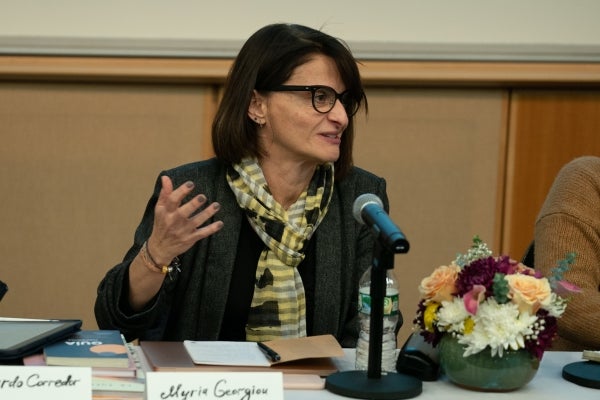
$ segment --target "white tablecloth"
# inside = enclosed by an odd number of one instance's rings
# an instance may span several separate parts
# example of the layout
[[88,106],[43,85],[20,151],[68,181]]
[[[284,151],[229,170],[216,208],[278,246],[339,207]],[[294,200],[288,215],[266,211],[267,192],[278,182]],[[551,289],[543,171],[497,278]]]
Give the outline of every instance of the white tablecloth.
[[[506,393],[491,393],[466,390],[442,379],[434,382],[424,382],[422,394],[414,398],[421,399],[451,400],[500,399],[504,400],[511,399],[544,400],[558,399],[563,400],[600,400],[600,389],[594,389],[580,386],[563,379],[561,374],[563,366],[572,362],[582,361],[580,352],[555,352],[547,351],[544,356],[539,369],[532,381],[519,390]],[[321,400],[344,399],[348,398],[332,393],[327,390],[285,390],[285,400]],[[354,351],[346,349],[346,356],[342,359],[337,359],[336,362],[341,371],[353,370]]]

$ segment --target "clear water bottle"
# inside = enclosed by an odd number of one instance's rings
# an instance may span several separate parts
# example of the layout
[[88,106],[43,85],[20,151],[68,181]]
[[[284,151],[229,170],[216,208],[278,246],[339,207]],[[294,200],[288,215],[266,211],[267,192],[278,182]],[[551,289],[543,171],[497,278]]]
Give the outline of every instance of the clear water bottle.
[[[384,298],[382,347],[382,360],[381,371],[392,372],[396,372],[396,362],[398,353],[397,344],[397,339],[395,330],[399,319],[399,295],[398,286],[391,270],[387,270],[386,283],[386,294]],[[356,349],[356,361],[355,368],[358,370],[368,370],[370,321],[371,307],[370,287],[371,283],[371,267],[363,275],[359,282],[359,294],[358,305],[359,309],[360,331]]]

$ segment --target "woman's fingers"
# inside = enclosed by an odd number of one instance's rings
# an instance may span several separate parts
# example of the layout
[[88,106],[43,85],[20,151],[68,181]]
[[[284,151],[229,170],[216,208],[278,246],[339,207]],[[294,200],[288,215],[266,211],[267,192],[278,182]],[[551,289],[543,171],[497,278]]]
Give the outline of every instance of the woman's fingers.
[[185,203],[181,203],[191,192],[194,188],[193,182],[189,181],[174,189],[171,179],[166,176],[161,176],[162,187],[155,210],[155,216],[153,232],[153,242],[158,249],[154,251],[163,255],[180,254],[188,250],[194,243],[215,233],[222,228],[223,224],[220,220],[204,226],[202,226],[220,210],[219,202],[206,205],[207,199],[203,193],[195,196]]
[[212,217],[219,211],[221,207],[219,203],[215,202],[206,207],[202,210],[196,214],[190,217],[190,222],[195,229],[200,229],[203,224]]
[[200,227],[196,229],[196,237],[197,235],[196,241],[197,241],[212,235],[220,230],[223,226],[224,225],[222,221],[216,221],[212,223],[201,227]]
[[161,182],[162,186],[158,201],[156,206],[163,206],[170,211],[174,211],[179,208],[184,198],[189,195],[194,188],[194,184],[192,181],[188,181],[181,185],[177,188],[173,190],[173,185],[171,179],[167,176],[161,176]]
[[173,185],[171,179],[167,176],[163,175],[162,177],[161,175],[161,191],[160,191],[158,200],[157,205],[162,204],[166,202],[173,191]]
[[200,210],[206,204],[207,198],[203,193],[191,199],[186,203],[180,205],[179,210],[180,214],[186,218],[190,218]]

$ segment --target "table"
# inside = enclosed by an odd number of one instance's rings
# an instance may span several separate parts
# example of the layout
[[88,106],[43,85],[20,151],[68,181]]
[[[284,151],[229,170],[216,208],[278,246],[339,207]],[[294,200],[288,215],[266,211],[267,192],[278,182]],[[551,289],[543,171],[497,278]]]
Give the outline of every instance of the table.
[[[433,382],[424,382],[422,394],[414,398],[422,400],[433,399],[455,400],[498,399],[506,400],[515,398],[531,400],[567,399],[588,400],[600,400],[600,390],[580,386],[563,379],[561,374],[563,366],[572,362],[582,361],[580,352],[559,352],[547,351],[544,355],[538,371],[532,381],[522,388],[516,391],[505,393],[493,393],[473,391],[463,389],[443,379]],[[349,399],[325,390],[285,390],[285,400],[324,400]],[[345,358],[336,359],[336,363],[341,371],[354,370],[354,349],[345,349]]]

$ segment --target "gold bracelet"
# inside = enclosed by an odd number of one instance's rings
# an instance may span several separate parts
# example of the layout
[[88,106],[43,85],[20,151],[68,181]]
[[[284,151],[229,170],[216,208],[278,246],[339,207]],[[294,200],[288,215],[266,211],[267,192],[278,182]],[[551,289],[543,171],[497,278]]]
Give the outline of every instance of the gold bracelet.
[[172,271],[173,267],[170,265],[159,266],[154,260],[149,251],[147,245],[147,241],[143,243],[141,250],[141,255],[145,265],[151,272],[166,274]]

